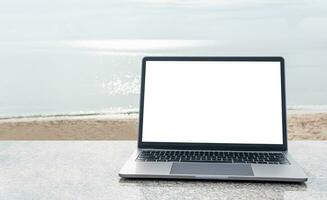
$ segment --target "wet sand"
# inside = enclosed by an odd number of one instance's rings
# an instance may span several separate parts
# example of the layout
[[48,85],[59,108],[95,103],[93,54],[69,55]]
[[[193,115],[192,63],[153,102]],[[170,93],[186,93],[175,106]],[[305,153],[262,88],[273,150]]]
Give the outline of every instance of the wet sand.
[[[133,116],[121,117],[91,116],[81,117],[70,117],[36,118],[8,119],[0,120],[0,140],[135,140],[137,136],[137,125],[138,127],[137,115],[131,115]],[[327,113],[292,113],[288,115],[288,138],[291,140],[327,140]]]

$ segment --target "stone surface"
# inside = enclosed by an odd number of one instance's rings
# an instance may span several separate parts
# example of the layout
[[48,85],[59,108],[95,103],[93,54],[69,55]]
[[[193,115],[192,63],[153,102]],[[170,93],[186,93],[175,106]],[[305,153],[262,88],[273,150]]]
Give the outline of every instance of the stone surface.
[[136,141],[0,141],[0,199],[134,199],[242,199],[327,199],[327,153],[327,141],[298,141],[290,142],[290,152],[309,176],[309,181],[303,184],[283,183],[269,183],[217,181],[139,180],[132,180],[122,179],[118,176],[118,172],[124,163],[136,147]]

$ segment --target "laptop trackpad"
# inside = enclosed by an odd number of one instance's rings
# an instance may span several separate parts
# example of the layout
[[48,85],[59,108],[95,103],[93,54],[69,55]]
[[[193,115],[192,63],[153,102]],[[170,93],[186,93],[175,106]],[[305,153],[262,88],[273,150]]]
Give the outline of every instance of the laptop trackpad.
[[202,163],[173,163],[170,173],[171,174],[186,174],[197,175],[195,174],[202,175],[234,175],[253,176],[253,172],[252,168],[250,164],[227,164],[229,163],[224,164]]

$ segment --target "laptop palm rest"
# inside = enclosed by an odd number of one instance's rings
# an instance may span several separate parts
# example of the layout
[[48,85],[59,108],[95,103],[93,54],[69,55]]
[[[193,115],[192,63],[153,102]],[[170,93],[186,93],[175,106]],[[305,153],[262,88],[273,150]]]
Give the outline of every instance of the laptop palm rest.
[[254,176],[252,168],[250,164],[227,164],[229,163],[223,164],[201,163],[173,163],[170,173],[171,174],[181,174],[202,175],[233,175],[250,176]]

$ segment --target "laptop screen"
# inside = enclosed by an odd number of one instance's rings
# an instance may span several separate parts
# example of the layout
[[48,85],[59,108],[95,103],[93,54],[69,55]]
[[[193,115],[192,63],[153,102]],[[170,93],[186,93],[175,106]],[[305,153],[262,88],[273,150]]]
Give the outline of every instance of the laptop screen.
[[283,144],[282,102],[281,89],[281,63],[277,61],[146,61],[144,93],[142,138],[142,142],[202,143],[222,143],[245,144]]

